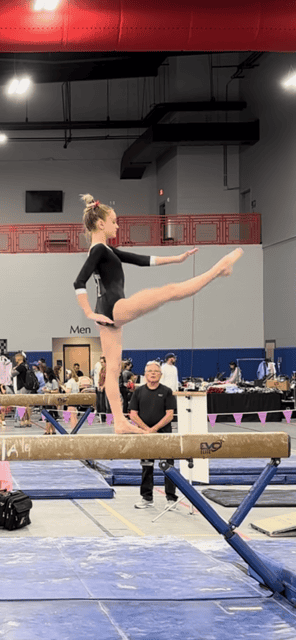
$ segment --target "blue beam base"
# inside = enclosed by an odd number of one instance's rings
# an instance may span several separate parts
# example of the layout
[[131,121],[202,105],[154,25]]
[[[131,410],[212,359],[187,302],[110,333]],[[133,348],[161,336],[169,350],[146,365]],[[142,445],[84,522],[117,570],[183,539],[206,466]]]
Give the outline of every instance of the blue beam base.
[[54,419],[46,409],[42,409],[41,413],[45,416],[46,420],[50,422],[61,434],[65,434],[68,435],[66,430]]
[[195,490],[190,484],[174,467],[169,465],[166,461],[161,461],[159,466],[164,471],[165,475],[171,479],[176,486],[206,519],[210,522],[217,532],[223,535],[230,546],[242,557],[255,573],[262,579],[264,584],[269,587],[272,591],[286,596],[286,587],[279,577],[278,573],[274,568],[270,569],[263,556],[260,556],[255,552],[251,548],[239,535],[234,532],[234,527],[221,518],[213,508],[200,493]]
[[247,495],[242,501],[238,508],[230,518],[229,523],[232,527],[238,527],[244,519],[254,505],[263,492],[266,487],[277,472],[277,468],[280,463],[280,459],[272,459],[267,465],[258,478],[252,487]]
[[89,415],[92,411],[93,409],[92,407],[88,407],[84,414],[81,417],[77,424],[73,429],[71,432],[71,435],[75,434],[79,431],[81,427],[84,423]]

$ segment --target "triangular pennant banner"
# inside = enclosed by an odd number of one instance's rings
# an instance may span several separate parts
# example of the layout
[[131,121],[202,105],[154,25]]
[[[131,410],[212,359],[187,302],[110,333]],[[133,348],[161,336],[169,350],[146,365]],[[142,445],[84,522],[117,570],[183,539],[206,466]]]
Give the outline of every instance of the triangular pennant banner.
[[71,415],[71,412],[66,410],[65,411],[64,409],[63,414],[64,421],[68,423],[70,419]]
[[214,426],[216,421],[217,415],[218,414],[208,414],[208,416],[212,429]]
[[92,425],[95,415],[95,413],[93,412],[91,413],[87,416],[87,421],[89,425]]
[[42,413],[42,420],[45,421],[46,421],[46,419],[44,415]]
[[290,423],[292,414],[294,412],[291,410],[287,410],[283,411],[284,416],[288,423]]
[[26,411],[26,407],[17,407],[17,411],[20,418],[22,419]]
[[235,413],[233,414],[236,424],[236,425],[240,426],[241,424],[243,413]]
[[113,415],[112,413],[110,414],[106,414],[106,421],[107,425],[110,425],[112,423],[113,419]]
[[265,424],[266,420],[267,412],[258,412],[258,415],[260,420],[262,424]]

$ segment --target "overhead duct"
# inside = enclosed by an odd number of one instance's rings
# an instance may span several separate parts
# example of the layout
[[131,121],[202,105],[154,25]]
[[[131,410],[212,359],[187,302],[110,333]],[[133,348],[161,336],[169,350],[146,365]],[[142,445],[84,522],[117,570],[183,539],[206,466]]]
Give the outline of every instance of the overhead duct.
[[296,4],[290,0],[255,0],[251,3],[247,0],[229,0],[223,3],[219,0],[172,0],[164,2],[157,0],[148,0],[139,4],[133,0],[111,0],[101,3],[90,0],[61,0],[60,5],[53,11],[33,11],[33,0],[0,0],[0,50],[6,52],[107,51],[251,51],[295,51],[295,38]]
[[141,179],[148,165],[149,165],[168,150],[174,146],[181,145],[189,146],[246,145],[252,145],[259,141],[259,120],[251,122],[217,123],[191,123],[170,125],[168,124],[159,124],[149,127],[125,152],[122,158],[120,176],[121,179]]

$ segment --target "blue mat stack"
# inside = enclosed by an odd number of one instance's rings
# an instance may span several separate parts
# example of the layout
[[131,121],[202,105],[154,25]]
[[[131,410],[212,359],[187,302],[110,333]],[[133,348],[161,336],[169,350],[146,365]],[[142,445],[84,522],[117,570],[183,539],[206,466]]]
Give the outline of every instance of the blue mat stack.
[[98,473],[78,460],[60,461],[52,461],[45,460],[41,461],[23,461],[11,462],[10,466],[13,479],[13,490],[20,489],[32,499],[46,499],[105,498],[113,498],[114,492],[100,473]]
[[[216,459],[209,462],[210,475],[209,478],[209,484],[214,485],[249,485],[255,482],[266,465],[267,459]],[[140,462],[133,460],[95,460],[89,462],[104,478],[109,485],[140,485],[142,469]],[[296,484],[296,456],[291,456],[291,458],[282,460],[277,472],[270,484]],[[155,486],[164,484],[164,476],[158,465],[158,461],[156,461],[154,467],[154,482]],[[178,470],[179,464],[176,460],[175,465]]]

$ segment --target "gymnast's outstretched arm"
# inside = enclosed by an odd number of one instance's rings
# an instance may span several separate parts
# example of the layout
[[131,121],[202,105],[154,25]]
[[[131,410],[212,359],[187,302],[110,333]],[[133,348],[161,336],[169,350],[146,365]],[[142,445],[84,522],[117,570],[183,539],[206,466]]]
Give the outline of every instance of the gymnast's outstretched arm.
[[198,248],[195,248],[184,253],[176,256],[151,256],[151,257],[124,251],[112,247],[113,251],[119,258],[121,262],[125,263],[134,264],[138,266],[157,266],[169,264],[179,264],[198,251]]

